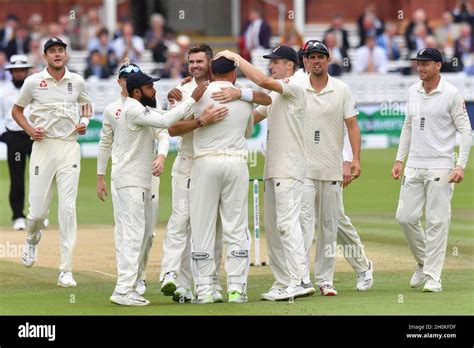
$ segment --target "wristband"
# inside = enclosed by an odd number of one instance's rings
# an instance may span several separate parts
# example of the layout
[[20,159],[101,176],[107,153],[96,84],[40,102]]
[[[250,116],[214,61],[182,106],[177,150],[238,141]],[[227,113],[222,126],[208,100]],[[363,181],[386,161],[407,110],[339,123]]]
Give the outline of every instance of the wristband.
[[198,117],[196,120],[196,121],[199,127],[203,127],[204,124],[202,122]]
[[244,101],[251,102],[253,101],[253,93],[252,89],[248,88],[242,88],[241,91],[241,95],[240,99]]
[[89,123],[89,118],[87,117],[81,117],[80,122],[78,123],[83,124],[87,127]]

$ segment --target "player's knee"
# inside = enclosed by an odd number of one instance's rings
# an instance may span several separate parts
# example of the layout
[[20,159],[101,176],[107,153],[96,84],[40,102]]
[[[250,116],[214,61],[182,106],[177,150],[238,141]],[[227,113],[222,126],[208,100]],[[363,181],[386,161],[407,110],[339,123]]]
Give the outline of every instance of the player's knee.
[[398,211],[396,215],[396,219],[400,225],[411,225],[415,224],[419,222],[420,218],[418,215],[404,211]]

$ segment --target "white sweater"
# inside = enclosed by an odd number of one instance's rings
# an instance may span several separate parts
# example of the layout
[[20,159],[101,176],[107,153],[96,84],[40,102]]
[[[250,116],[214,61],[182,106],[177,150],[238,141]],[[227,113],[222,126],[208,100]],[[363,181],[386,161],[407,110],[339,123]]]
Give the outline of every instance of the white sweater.
[[396,160],[404,162],[408,154],[406,167],[417,168],[452,168],[454,161],[454,149],[457,130],[461,135],[460,151],[456,165],[465,168],[468,158],[472,140],[471,127],[464,100],[458,91],[453,85],[441,78],[437,88],[427,95],[421,82],[413,85],[409,88],[406,117],[402,131]]

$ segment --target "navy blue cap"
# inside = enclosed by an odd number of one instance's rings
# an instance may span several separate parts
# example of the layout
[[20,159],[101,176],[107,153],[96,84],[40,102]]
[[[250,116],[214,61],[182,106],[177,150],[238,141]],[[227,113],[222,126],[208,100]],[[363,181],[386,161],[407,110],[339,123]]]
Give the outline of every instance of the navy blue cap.
[[441,54],[437,49],[433,48],[423,48],[418,52],[416,57],[415,58],[411,58],[411,60],[422,61],[428,61],[443,62],[443,59]]
[[303,47],[304,55],[308,55],[312,53],[317,52],[322,53],[329,57],[329,51],[328,49],[321,41],[317,40],[308,40]]
[[126,84],[127,86],[127,90],[132,90],[136,88],[138,88],[144,85],[151,84],[161,79],[157,78],[153,78],[141,72],[137,72],[139,73],[133,73],[128,76]]
[[296,64],[298,64],[298,56],[295,50],[291,47],[283,45],[280,45],[273,49],[271,53],[263,56],[263,58],[270,59],[287,59],[294,62]]
[[59,38],[54,37],[47,40],[44,45],[44,53],[46,53],[47,49],[51,47],[52,46],[56,45],[60,45],[64,47],[65,49],[67,46],[67,44],[63,42],[60,38]]
[[217,75],[224,74],[230,72],[236,68],[235,62],[224,57],[219,57],[218,59],[214,60],[211,61],[211,69],[213,74],[219,74]]

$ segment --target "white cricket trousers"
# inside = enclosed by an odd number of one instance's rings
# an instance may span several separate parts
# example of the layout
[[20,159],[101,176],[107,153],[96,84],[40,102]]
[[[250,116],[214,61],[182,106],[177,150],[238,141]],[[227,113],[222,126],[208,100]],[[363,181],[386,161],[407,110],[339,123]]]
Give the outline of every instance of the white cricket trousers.
[[115,213],[120,223],[120,229],[116,229],[116,237],[121,240],[118,245],[117,272],[117,283],[115,289],[116,293],[124,295],[134,290],[139,279],[140,266],[143,261],[144,251],[153,231],[148,225],[151,220],[152,211],[151,198],[151,190],[139,187],[125,187],[116,189],[118,206]]
[[227,291],[235,290],[246,294],[247,279],[249,268],[250,232],[248,228],[248,194],[249,176],[247,164],[244,158],[225,156],[207,156],[195,160],[191,176],[189,196],[191,231],[192,270],[194,279],[196,296],[200,298],[212,292],[216,267],[215,256],[216,232],[219,216],[221,221],[222,235],[222,240],[227,250],[225,262],[225,268],[227,275]]
[[[156,219],[159,206],[159,193],[160,177],[152,176],[151,195],[151,206],[152,212],[150,216],[150,222],[145,225],[152,230],[145,234],[149,237],[144,245],[144,249],[140,258],[140,266],[138,280],[136,281],[146,280],[146,268],[148,261],[150,252],[155,235],[154,229],[156,224]],[[119,203],[116,189],[115,188],[113,179],[111,182],[111,191],[113,206],[115,226],[114,229],[114,236],[116,255],[116,259],[118,261],[121,244],[123,238],[122,234],[123,230],[121,227],[121,216],[117,212],[119,208]]]
[[310,179],[306,178],[304,183],[302,205],[300,220],[303,232],[305,243],[305,256],[309,265],[309,255],[314,234],[315,225],[317,225],[316,242],[316,248],[314,272],[316,284],[320,286],[324,284],[333,284],[333,280],[335,267],[335,261],[337,250],[337,239],[338,223],[340,212],[340,200],[342,187],[340,181],[325,181]]
[[[402,180],[396,218],[402,227],[408,242],[411,251],[416,261],[423,266],[423,274],[431,276],[435,281],[440,281],[446,252],[451,214],[451,200],[455,185],[447,182],[452,169],[431,169],[405,168],[404,176]],[[424,231],[420,221],[425,208],[426,227]]]
[[[341,247],[343,255],[346,260],[357,274],[368,270],[369,265],[369,261],[365,254],[364,248],[356,229],[352,224],[348,216],[345,215],[343,199],[343,188],[338,191],[338,199],[337,238],[337,242]],[[318,227],[317,222],[316,204],[314,183],[310,179],[306,179],[305,186],[303,192],[300,220],[304,238],[306,257],[309,266],[311,263],[310,256],[312,244],[315,235],[315,231]]]
[[38,233],[43,227],[44,220],[47,216],[53,193],[53,184],[56,182],[58,198],[58,218],[60,234],[60,260],[59,269],[63,271],[71,271],[73,254],[76,241],[77,228],[76,213],[76,202],[80,172],[80,145],[75,141],[70,141],[46,138],[40,141],[34,141],[32,151],[29,168],[29,212],[27,216],[28,232],[27,241],[34,244],[38,242]]
[[[172,170],[172,213],[168,221],[167,227],[163,244],[163,254],[161,268],[160,281],[163,281],[165,274],[169,272],[174,272],[177,276],[177,287],[192,288],[193,281],[193,277],[191,269],[191,231],[189,207],[189,188],[191,177],[191,172],[194,161],[192,158],[178,155],[174,162]],[[216,290],[221,290],[219,276],[221,257],[222,245],[220,228],[218,228],[215,246],[215,252],[216,272],[214,275],[214,283]]]
[[289,286],[299,286],[303,280],[304,284],[310,282],[309,277],[304,277],[308,272],[308,265],[306,261],[305,254],[303,237],[299,220],[303,186],[302,182],[291,178],[279,179],[266,179],[264,189],[264,222],[269,264],[275,277],[275,281],[272,287],[279,288],[285,288]]

